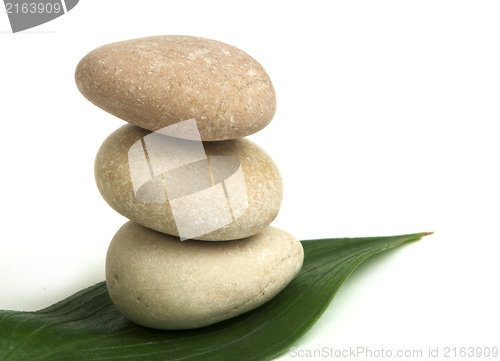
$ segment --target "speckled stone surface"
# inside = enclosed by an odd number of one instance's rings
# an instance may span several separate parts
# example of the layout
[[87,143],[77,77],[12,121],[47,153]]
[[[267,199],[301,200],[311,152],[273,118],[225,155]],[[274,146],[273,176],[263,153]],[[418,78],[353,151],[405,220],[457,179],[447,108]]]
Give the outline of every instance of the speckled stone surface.
[[240,240],[228,242],[181,241],[177,238],[154,231],[129,221],[117,232],[110,245],[106,260],[106,277],[109,295],[116,306],[129,320],[144,326],[161,329],[186,329],[200,327],[230,318],[251,310],[268,301],[281,291],[299,273],[303,260],[303,249],[301,243],[289,233],[274,227],[268,227],[254,236]]
[[[247,139],[236,139],[234,140],[202,143],[207,156],[226,156],[233,157],[239,161],[244,177],[243,187],[247,198],[247,207],[243,214],[225,226],[203,235],[188,238],[216,241],[222,241],[243,238],[256,234],[270,224],[278,214],[281,205],[283,194],[283,183],[279,170],[276,165],[263,149]],[[157,231],[173,235],[179,236],[170,201],[159,203],[148,203],[137,198],[132,184],[128,152],[132,145],[140,141],[151,132],[133,125],[127,124],[112,133],[103,143],[97,154],[95,162],[95,177],[98,188],[106,202],[119,213],[133,221]],[[192,214],[188,213],[184,215],[188,222],[197,222],[200,218],[198,214],[205,215],[204,210],[208,212],[211,198],[190,205],[197,211]],[[182,187],[188,187],[199,181],[194,177],[186,181],[181,179]],[[149,170],[143,166],[143,178],[148,180]],[[207,215],[213,216],[212,212]]]
[[82,94],[95,105],[120,118],[144,128],[154,131],[177,122],[193,118],[197,121],[202,140],[222,140],[239,138],[257,132],[266,126],[273,118],[276,108],[276,101],[274,89],[268,74],[258,62],[246,53],[230,45],[210,39],[187,36],[157,36],[118,42],[102,46],[87,54],[78,64],[75,75],[76,83]]

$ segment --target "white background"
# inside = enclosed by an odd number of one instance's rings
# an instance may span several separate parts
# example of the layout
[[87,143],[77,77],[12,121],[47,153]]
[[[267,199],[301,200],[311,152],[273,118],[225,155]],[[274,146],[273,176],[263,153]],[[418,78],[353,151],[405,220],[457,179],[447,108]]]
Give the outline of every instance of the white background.
[[[75,66],[87,52],[108,42],[159,34],[184,34],[213,38],[236,46],[254,56],[267,70],[277,91],[278,109],[272,124],[250,138],[266,149],[280,167],[285,181],[285,199],[275,224],[302,239],[387,235],[435,230],[435,235],[375,257],[359,267],[342,287],[329,308],[312,330],[295,345],[300,349],[367,347],[374,349],[420,349],[468,346],[500,346],[499,290],[500,148],[500,3],[493,1],[349,1],[341,2],[319,1],[113,1],[84,0],[65,16],[23,33],[11,34],[6,13],[0,13],[0,309],[38,310],[104,279],[104,257],[111,238],[126,219],[111,209],[101,198],[93,179],[93,159],[102,141],[124,122],[90,104],[78,91],[73,80]],[[286,352],[279,360],[301,359]]]

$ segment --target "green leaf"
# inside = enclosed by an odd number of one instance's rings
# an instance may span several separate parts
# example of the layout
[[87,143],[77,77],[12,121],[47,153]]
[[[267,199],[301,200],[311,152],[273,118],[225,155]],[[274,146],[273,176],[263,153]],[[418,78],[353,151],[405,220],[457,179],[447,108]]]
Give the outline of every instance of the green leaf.
[[197,360],[268,360],[287,350],[310,329],[324,311],[343,282],[356,266],[372,255],[407,242],[417,240],[429,233],[385,237],[330,239],[302,241],[305,253],[304,265],[298,276],[276,297],[261,307],[232,319],[199,329],[179,331],[159,331],[138,326],[126,320],[111,303],[107,293],[106,284],[102,282],[84,290],[48,308],[35,312],[0,311],[0,360],[6,361],[23,360],[77,361],[122,360],[134,361]]

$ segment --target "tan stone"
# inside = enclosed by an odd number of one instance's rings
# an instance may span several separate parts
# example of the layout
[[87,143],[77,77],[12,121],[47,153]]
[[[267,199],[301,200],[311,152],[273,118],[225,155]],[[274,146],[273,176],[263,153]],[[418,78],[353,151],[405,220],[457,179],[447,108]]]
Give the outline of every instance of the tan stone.
[[249,311],[270,300],[284,288],[299,272],[303,261],[303,249],[301,243],[289,233],[274,227],[268,227],[255,236],[235,241],[214,243],[193,240],[181,241],[177,238],[154,231],[129,221],[117,232],[110,245],[106,260],[106,277],[109,295],[116,306],[129,320],[144,326],[161,329],[186,329],[200,327],[221,321]]
[[[167,151],[162,150],[163,143],[150,144],[149,137],[157,134],[132,125],[127,124],[112,133],[103,143],[97,154],[95,162],[95,175],[97,186],[103,197],[112,208],[129,219],[149,228],[165,233],[186,238],[221,241],[243,238],[256,234],[270,224],[278,214],[283,195],[283,187],[281,175],[275,163],[258,145],[246,139],[210,142],[192,142],[159,135],[157,138],[163,138],[174,141],[173,147],[166,145]],[[197,152],[201,149],[203,155],[207,154],[210,164],[204,159],[182,166],[185,157],[196,161]],[[172,164],[177,168],[170,172],[162,174],[163,166],[167,168]],[[193,143],[193,148],[185,147],[182,142]],[[142,144],[149,144],[149,148],[143,149]],[[146,163],[145,152],[149,157],[149,163]],[[137,153],[143,157],[132,156]],[[140,180],[134,183],[134,179]]]
[[187,36],[157,36],[118,42],[102,46],[87,54],[77,66],[75,77],[78,88],[85,97],[97,106],[118,117],[141,127],[155,131],[169,125],[192,118],[196,119],[203,140],[222,140],[239,138],[257,132],[266,126],[273,118],[276,107],[275,92],[270,79],[263,67],[254,59],[243,51],[224,43],[209,39]]

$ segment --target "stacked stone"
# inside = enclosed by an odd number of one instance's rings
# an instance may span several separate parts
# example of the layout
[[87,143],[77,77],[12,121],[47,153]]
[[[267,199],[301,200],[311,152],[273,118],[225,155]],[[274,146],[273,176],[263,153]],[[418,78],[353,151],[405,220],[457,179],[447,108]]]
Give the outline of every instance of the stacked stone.
[[266,72],[256,60],[237,48],[214,40],[187,36],[157,36],[108,44],[90,52],[78,64],[75,76],[78,88],[85,97],[100,108],[130,123],[119,128],[105,140],[98,152],[95,163],[95,178],[100,193],[111,207],[130,220],[117,233],[110,244],[106,260],[106,279],[111,300],[128,319],[141,325],[161,329],[186,329],[204,326],[245,313],[270,300],[294,278],[302,266],[303,250],[299,241],[285,231],[269,226],[278,213],[282,200],[283,188],[281,176],[276,165],[263,149],[244,137],[262,129],[272,120],[276,106],[274,88]]

